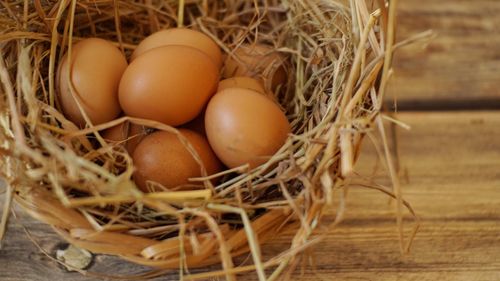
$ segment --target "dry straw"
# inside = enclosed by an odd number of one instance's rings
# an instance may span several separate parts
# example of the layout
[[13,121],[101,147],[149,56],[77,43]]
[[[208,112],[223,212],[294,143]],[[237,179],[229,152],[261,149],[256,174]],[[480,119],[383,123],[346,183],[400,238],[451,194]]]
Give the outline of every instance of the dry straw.
[[[144,278],[161,274],[164,270],[178,268],[182,279],[195,279],[221,276],[234,281],[238,273],[255,270],[260,280],[274,280],[288,275],[298,264],[302,252],[322,237],[315,232],[326,208],[337,208],[334,226],[342,220],[348,187],[356,185],[379,190],[396,199],[396,214],[403,252],[409,248],[409,242],[403,244],[402,215],[404,206],[413,214],[411,207],[402,199],[397,176],[391,161],[380,112],[385,89],[391,73],[392,52],[398,47],[411,41],[394,44],[396,1],[334,0],[263,0],[77,1],[0,1],[0,109],[0,132],[1,174],[8,182],[0,233],[2,237],[12,198],[33,217],[48,224],[67,241],[79,247],[98,253],[117,255],[126,260],[156,268],[152,273],[133,277]],[[140,193],[131,180],[133,165],[125,151],[106,144],[99,134],[101,130],[127,121],[177,133],[175,128],[151,121],[124,117],[109,123],[80,130],[60,113],[54,81],[55,72],[63,54],[71,51],[71,44],[87,37],[107,38],[129,54],[141,39],[157,30],[176,26],[188,26],[210,35],[229,56],[242,44],[266,43],[287,58],[288,84],[275,94],[291,122],[293,133],[282,148],[265,164],[252,170],[244,167],[223,172],[224,181],[215,187],[208,176],[191,180],[200,189],[192,191],[167,190],[148,194]],[[356,177],[353,166],[359,155],[361,140],[377,128],[380,132],[393,187],[387,188]],[[263,260],[260,246],[286,229],[295,232],[288,250],[269,260]],[[221,270],[189,275],[189,269],[220,263]],[[250,264],[238,266],[233,258],[250,252]],[[198,161],[196,152],[178,134]]]

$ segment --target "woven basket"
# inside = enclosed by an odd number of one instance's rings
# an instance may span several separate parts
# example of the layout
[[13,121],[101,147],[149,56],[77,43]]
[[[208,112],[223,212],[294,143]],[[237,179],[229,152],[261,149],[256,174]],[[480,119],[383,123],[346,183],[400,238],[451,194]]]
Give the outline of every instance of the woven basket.
[[[274,278],[297,264],[298,256],[309,244],[326,208],[337,208],[336,224],[342,219],[345,194],[346,179],[354,176],[353,166],[358,157],[363,136],[379,120],[383,94],[389,76],[394,37],[395,1],[336,1],[268,0],[146,1],[28,1],[0,8],[0,45],[1,49],[0,70],[1,77],[0,124],[1,173],[8,183],[8,194],[33,217],[48,224],[69,243],[94,253],[114,255],[135,263],[161,269],[196,268],[220,263],[223,269],[212,276],[224,275],[231,281],[238,272],[255,270],[262,281],[269,273]],[[286,59],[288,83],[274,94],[292,123],[293,133],[279,152],[266,163],[252,170],[222,172],[223,181],[216,187],[207,178],[196,181],[203,189],[191,191],[176,191],[142,194],[131,180],[134,165],[122,150],[89,142],[102,130],[125,121],[148,125],[157,130],[176,130],[165,125],[126,117],[110,123],[80,130],[60,113],[55,93],[54,78],[58,64],[68,45],[86,37],[101,37],[113,42],[129,55],[138,42],[152,32],[181,24],[203,32],[214,38],[228,56],[243,43],[269,44]],[[263,260],[260,245],[281,233],[285,229],[296,233],[290,241],[290,249],[269,260]],[[251,253],[250,265],[236,266],[232,259],[245,253]],[[340,203],[333,204],[335,194],[340,194]]]

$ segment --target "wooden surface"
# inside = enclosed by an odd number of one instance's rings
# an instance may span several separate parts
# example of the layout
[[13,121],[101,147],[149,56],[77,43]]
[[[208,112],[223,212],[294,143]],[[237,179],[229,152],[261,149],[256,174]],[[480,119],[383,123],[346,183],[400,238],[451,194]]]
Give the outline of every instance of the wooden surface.
[[450,108],[455,109],[481,108],[500,109],[500,16],[500,0],[401,0],[399,4],[399,23],[398,38],[403,39],[416,33],[431,29],[435,32],[435,37],[424,50],[422,44],[402,49],[396,57],[396,78],[392,83],[391,96],[396,95],[399,102],[399,108],[406,109],[421,110]]
[[[424,50],[419,46],[404,49],[397,57],[395,78],[391,86],[389,99],[397,95],[402,111],[395,117],[412,126],[411,132],[397,128],[394,135],[399,145],[401,174],[405,198],[411,202],[423,220],[410,255],[400,256],[393,208],[386,197],[377,192],[358,188],[351,188],[346,219],[338,228],[328,231],[323,242],[315,247],[316,267],[307,267],[303,276],[297,271],[292,280],[411,280],[500,281],[500,141],[500,111],[466,111],[481,108],[500,109],[500,16],[500,0],[403,0],[401,4],[399,37],[403,38],[409,34],[430,29],[435,30],[438,37]],[[35,221],[18,211],[18,219],[12,219],[6,240],[0,252],[0,281],[55,280],[95,280],[94,277],[67,272],[43,254],[26,237],[23,227],[27,227],[36,241],[52,255],[61,242],[49,228]],[[89,271],[121,273],[141,272],[145,269],[105,256],[97,256]],[[357,166],[358,171],[364,175],[372,175],[381,183],[388,183],[372,149],[367,142],[364,153]],[[287,237],[279,237],[265,247],[265,257],[286,249]],[[178,280],[176,271],[155,280]],[[246,275],[240,280],[258,280],[255,275]],[[412,220],[406,219],[407,231]],[[411,109],[421,112],[404,112]],[[453,108],[458,111],[442,111]]]
[[[500,139],[500,112],[452,112],[418,113],[399,113],[398,118],[413,127],[411,131],[397,129],[396,133],[401,156],[400,160],[403,176],[404,196],[411,202],[423,221],[410,255],[400,256],[393,210],[386,197],[378,192],[359,188],[352,188],[349,196],[348,211],[345,221],[338,228],[328,231],[325,240],[315,247],[316,269],[308,267],[302,277],[298,271],[293,280],[468,280],[495,281],[500,280],[500,142],[494,140]],[[20,213],[20,219],[12,220],[7,239],[0,253],[0,281],[27,280],[95,280],[75,273],[67,273],[54,262],[49,260],[27,239],[20,224],[27,226],[41,246],[50,252],[57,248],[59,240],[50,229],[30,219]],[[386,181],[370,143],[366,143],[364,153],[357,168],[364,176],[374,175],[381,184]],[[136,266],[119,262],[113,258],[100,256],[91,268],[92,271],[129,273],[144,270]],[[265,247],[266,256],[285,250],[288,236],[277,238]],[[167,280],[176,280],[178,275],[174,271]],[[241,280],[257,280],[255,276],[249,275]],[[412,221],[407,220],[407,230]],[[333,220],[330,215],[326,221]]]

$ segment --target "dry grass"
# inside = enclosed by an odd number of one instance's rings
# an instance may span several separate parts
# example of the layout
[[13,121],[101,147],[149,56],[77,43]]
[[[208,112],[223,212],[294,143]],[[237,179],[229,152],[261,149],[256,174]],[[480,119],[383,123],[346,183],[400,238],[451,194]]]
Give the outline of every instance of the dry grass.
[[[161,269],[178,269],[185,280],[221,276],[233,281],[238,273],[255,270],[261,280],[274,280],[279,277],[286,278],[298,264],[301,251],[319,240],[313,236],[326,208],[333,208],[335,190],[341,190],[334,226],[342,220],[349,179],[355,178],[354,167],[362,140],[366,133],[378,127],[382,136],[388,166],[394,185],[392,189],[364,183],[395,198],[403,252],[410,246],[403,244],[402,207],[411,208],[402,198],[398,181],[391,161],[381,117],[382,97],[391,72],[392,53],[398,45],[394,45],[395,11],[397,0],[387,6],[384,0],[372,1],[237,0],[133,1],[36,1],[0,1],[0,76],[1,80],[0,125],[1,174],[9,184],[2,225],[3,232],[12,196],[32,216],[51,225],[67,241],[96,253],[113,254],[133,262]],[[249,171],[246,166],[223,172],[224,181],[215,187],[207,176],[191,180],[200,190],[184,192],[172,190],[148,194],[142,194],[131,180],[133,165],[125,151],[106,144],[98,132],[126,121],[176,133],[201,165],[195,151],[174,128],[153,121],[124,117],[109,123],[80,130],[60,113],[55,88],[55,71],[64,52],[71,52],[71,43],[92,36],[110,39],[128,55],[142,38],[160,29],[182,25],[203,31],[214,39],[229,56],[243,43],[263,43],[271,45],[286,57],[288,85],[275,93],[292,124],[293,133],[278,153],[261,166]],[[260,246],[285,227],[296,230],[289,250],[267,261],[262,260]],[[222,270],[189,276],[188,269],[218,263],[222,265]],[[252,265],[235,266],[232,258],[251,251]],[[161,270],[149,275],[162,274]]]

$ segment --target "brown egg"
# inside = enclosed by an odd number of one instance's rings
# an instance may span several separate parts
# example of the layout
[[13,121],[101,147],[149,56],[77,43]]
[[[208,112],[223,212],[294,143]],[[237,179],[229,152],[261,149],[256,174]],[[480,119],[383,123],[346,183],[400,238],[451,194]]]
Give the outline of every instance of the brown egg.
[[185,124],[195,118],[202,110],[215,91],[218,83],[219,72],[218,68],[206,54],[194,48],[183,46],[166,46],[153,49],[134,60],[126,70],[121,79],[119,90],[119,100],[123,110],[128,116],[154,120],[173,126]]
[[241,76],[236,77],[228,78],[219,82],[217,93],[218,92],[231,88],[240,88],[252,90],[260,93],[265,95],[277,103],[276,97],[272,91],[266,91],[263,86],[262,82],[256,79],[249,77]]
[[220,92],[211,99],[206,110],[205,121],[206,131],[209,142],[219,159],[227,166],[231,168],[237,167],[248,163],[252,169],[264,163],[282,147],[290,132],[290,125],[285,115],[275,103],[264,95],[248,89],[231,88]]
[[220,68],[222,65],[222,54],[218,45],[207,35],[201,32],[184,28],[173,28],[171,29],[161,30],[145,38],[136,48],[131,57],[131,61],[132,61],[139,56],[152,49],[163,46],[172,45],[182,45],[195,48],[207,54],[216,64]]
[[102,133],[102,137],[108,142],[112,144],[119,144],[125,146],[126,150],[131,154],[132,154],[137,146],[141,141],[147,134],[145,128],[142,126],[128,122],[125,122],[110,128],[106,130]]
[[236,77],[228,78],[219,82],[218,88],[217,92],[219,92],[229,88],[240,88],[249,89],[263,94],[267,94],[261,82],[257,80],[250,77],[238,76],[240,77]]
[[107,41],[97,38],[88,38],[72,46],[71,61],[69,65],[67,53],[63,58],[58,70],[57,77],[58,96],[64,115],[70,120],[80,127],[85,127],[86,123],[82,114],[71,92],[69,83],[69,66],[71,65],[71,81],[74,87],[74,95],[78,100],[93,125],[101,124],[113,120],[119,115],[121,111],[118,99],[118,87],[121,77],[127,66],[126,59],[119,49]]
[[254,45],[242,45],[233,52],[233,55],[228,55],[225,64],[223,72],[223,77],[226,78],[238,76],[248,76],[262,80],[266,89],[269,90],[273,90],[286,83],[286,72],[284,67],[285,61],[282,55],[276,51],[271,46],[260,44]]
[[[147,193],[148,189],[146,184],[147,180],[159,183],[167,188],[173,188],[189,184],[188,178],[201,177],[201,168],[192,155],[180,140],[176,134],[162,131],[158,131],[147,136],[140,142],[133,154],[133,159],[136,170],[134,175],[134,179],[139,188]],[[195,132],[185,129],[179,129],[179,131],[195,149],[202,161],[209,175],[219,172],[222,168],[221,164],[213,152],[205,138],[201,135]]]

